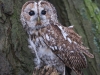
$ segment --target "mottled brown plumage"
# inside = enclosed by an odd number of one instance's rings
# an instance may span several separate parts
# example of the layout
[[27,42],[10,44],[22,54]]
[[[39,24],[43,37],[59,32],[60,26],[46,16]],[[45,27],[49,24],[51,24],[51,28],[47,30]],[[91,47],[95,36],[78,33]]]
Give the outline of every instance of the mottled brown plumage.
[[78,75],[83,75],[82,71],[81,71],[82,69],[87,67],[87,62],[85,56],[86,55],[91,58],[94,58],[93,54],[92,54],[89,52],[87,47],[83,46],[83,42],[81,40],[81,36],[74,32],[73,27],[74,26],[65,27],[60,24],[57,19],[57,14],[54,6],[50,3],[46,1],[40,1],[36,2],[34,1],[31,1],[27,2],[23,5],[21,13],[21,21],[23,25],[23,26],[27,32],[29,36],[29,39],[28,39],[30,46],[29,46],[32,50],[34,54],[35,52],[36,58],[34,60],[35,63],[38,68],[42,66],[52,66],[56,68],[60,74],[66,75],[65,74],[65,65],[75,72]]
[[[58,57],[64,62],[65,65],[69,67],[73,70],[79,75],[81,75],[82,72],[81,71],[82,69],[87,67],[87,64],[86,59],[84,55],[85,54],[91,58],[95,58],[94,57],[89,51],[88,53],[88,48],[84,47],[82,44],[81,37],[77,34],[71,29],[66,27],[62,28],[68,35],[67,35],[65,40],[62,34],[61,31],[62,30],[60,30],[58,25],[51,25],[47,26],[39,31],[41,36],[43,36],[43,38],[46,43],[52,50],[56,55]],[[69,37],[70,41],[68,39]],[[48,35],[48,39],[47,37]]]

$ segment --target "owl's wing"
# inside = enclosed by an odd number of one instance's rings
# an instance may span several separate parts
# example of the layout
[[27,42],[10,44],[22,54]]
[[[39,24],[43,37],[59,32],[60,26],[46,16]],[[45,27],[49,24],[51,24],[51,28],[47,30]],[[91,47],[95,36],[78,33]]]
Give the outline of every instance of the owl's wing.
[[45,42],[50,49],[51,47],[52,52],[57,56],[59,57],[61,61],[63,61],[65,65],[76,71],[77,74],[78,72],[79,71],[84,68],[86,68],[87,64],[86,66],[86,59],[84,55],[83,54],[83,53],[92,58],[94,57],[87,49],[87,48],[83,46],[81,41],[81,37],[73,31],[73,29],[69,27],[69,28],[61,26],[55,25],[50,25],[44,29],[40,32],[46,32],[42,34],[45,41]]

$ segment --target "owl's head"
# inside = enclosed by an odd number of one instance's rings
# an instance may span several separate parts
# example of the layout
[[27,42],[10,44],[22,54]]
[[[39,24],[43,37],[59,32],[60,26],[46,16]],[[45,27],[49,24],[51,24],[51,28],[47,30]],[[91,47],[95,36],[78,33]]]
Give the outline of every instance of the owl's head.
[[29,1],[25,3],[22,8],[21,15],[21,21],[23,25],[23,27],[27,29],[27,28],[30,29],[28,28],[34,29],[38,29],[42,27],[44,27],[48,25],[50,25],[50,21],[57,22],[58,20],[57,21],[57,16],[55,8],[52,4],[46,1],[39,1],[37,2],[33,1]]

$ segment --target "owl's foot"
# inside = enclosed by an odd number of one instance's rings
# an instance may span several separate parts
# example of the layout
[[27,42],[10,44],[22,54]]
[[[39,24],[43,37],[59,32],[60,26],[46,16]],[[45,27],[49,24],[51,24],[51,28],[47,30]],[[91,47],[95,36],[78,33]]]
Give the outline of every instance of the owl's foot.
[[47,70],[53,67],[50,65],[48,65],[43,67]]
[[39,70],[40,68],[40,66],[36,66],[35,69],[35,70]]

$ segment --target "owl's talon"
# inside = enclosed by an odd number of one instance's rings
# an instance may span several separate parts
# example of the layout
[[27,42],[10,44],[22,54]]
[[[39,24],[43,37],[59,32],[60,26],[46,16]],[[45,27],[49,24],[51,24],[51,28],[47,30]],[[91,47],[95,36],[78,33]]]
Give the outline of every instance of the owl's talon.
[[37,66],[36,65],[35,70],[39,70],[40,68],[41,67]]
[[46,70],[52,67],[53,66],[48,65],[43,67],[46,69]]

